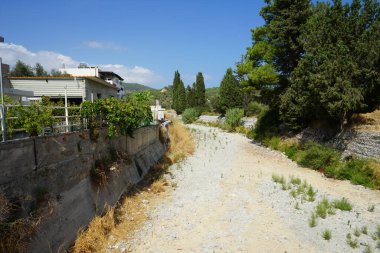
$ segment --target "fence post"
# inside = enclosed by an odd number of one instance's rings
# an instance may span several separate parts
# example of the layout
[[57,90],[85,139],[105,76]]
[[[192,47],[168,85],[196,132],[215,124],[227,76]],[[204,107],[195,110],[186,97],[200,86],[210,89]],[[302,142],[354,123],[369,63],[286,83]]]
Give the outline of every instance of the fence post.
[[65,118],[66,128],[66,132],[69,132],[69,122],[68,115],[69,117],[68,112],[68,108],[67,93],[67,86],[65,86]]
[[2,142],[5,142],[7,139],[6,120],[6,111],[4,97],[3,81],[2,66],[2,59],[0,56],[0,83],[1,101],[1,120],[2,138]]

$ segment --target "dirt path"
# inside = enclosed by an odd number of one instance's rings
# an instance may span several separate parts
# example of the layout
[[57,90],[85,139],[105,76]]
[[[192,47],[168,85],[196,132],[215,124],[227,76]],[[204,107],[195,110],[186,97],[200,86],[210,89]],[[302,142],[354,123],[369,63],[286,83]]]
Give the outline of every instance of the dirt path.
[[[197,149],[195,154],[172,168],[172,180],[178,185],[170,196],[166,198],[149,214],[150,218],[129,242],[120,242],[111,248],[136,252],[339,252],[363,252],[367,244],[375,252],[380,252],[376,247],[377,242],[373,235],[380,224],[380,192],[368,190],[360,186],[354,186],[347,182],[327,179],[317,172],[299,167],[281,154],[253,144],[242,135],[225,133],[217,129],[200,126],[192,126],[193,132],[197,140]],[[318,191],[314,203],[290,197],[289,190],[282,190],[280,186],[272,181],[272,174],[288,176],[292,175],[306,180]],[[346,197],[353,205],[353,210],[348,212],[336,210],[334,215],[330,215],[325,219],[318,218],[316,227],[311,228],[308,221],[314,208],[324,196],[331,200]],[[352,233],[352,240],[357,240],[357,248],[352,248],[346,243],[348,233]],[[330,229],[332,236],[330,241],[324,240],[321,233],[325,229]],[[356,228],[364,231],[367,227],[367,235],[353,236]],[[367,210],[370,205],[376,205],[373,213]],[[296,210],[295,204],[300,205]]]

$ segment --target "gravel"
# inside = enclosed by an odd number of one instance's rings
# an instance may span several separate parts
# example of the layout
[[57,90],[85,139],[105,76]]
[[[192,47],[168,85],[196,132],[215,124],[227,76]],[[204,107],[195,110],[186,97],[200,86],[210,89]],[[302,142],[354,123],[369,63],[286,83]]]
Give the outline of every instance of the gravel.
[[[219,129],[196,125],[191,125],[192,132],[197,141],[197,151],[185,160],[171,167],[172,180],[177,186],[170,196],[166,198],[149,214],[150,218],[129,242],[121,240],[110,248],[123,251],[128,249],[134,252],[362,252],[369,244],[373,252],[379,252],[372,237],[380,221],[380,191],[372,191],[360,186],[355,186],[345,181],[338,181],[324,178],[321,174],[311,170],[299,167],[282,154],[254,144],[241,135],[223,132]],[[273,182],[272,174],[284,175],[287,179],[291,174],[306,180],[318,191],[314,202],[297,200],[290,195],[290,190],[282,190],[280,185]],[[336,210],[334,215],[328,215],[326,219],[318,218],[316,227],[309,227],[309,219],[317,204],[325,196],[331,201],[345,197],[353,204],[353,209],[349,211]],[[353,249],[346,242],[346,237],[349,232],[358,242],[358,248]],[[354,230],[366,226],[368,230],[368,235],[354,236]],[[329,229],[333,237],[328,241],[321,238],[324,229]],[[375,212],[368,212],[368,206],[375,205]],[[300,209],[294,208],[297,201]]]

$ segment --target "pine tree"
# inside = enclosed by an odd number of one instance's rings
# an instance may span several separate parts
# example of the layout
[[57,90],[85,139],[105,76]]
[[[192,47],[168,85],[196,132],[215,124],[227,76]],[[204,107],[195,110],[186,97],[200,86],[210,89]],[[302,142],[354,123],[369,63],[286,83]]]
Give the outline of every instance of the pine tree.
[[191,108],[195,106],[194,88],[195,85],[194,83],[192,88],[189,84],[186,88],[186,96],[187,108]]
[[173,99],[172,104],[172,108],[177,111],[179,107],[179,100],[178,95],[180,83],[181,82],[180,75],[178,71],[179,70],[175,71],[172,89],[172,97]]
[[25,63],[19,60],[18,59],[15,65],[12,69],[9,74],[9,76],[15,76],[19,77],[28,76],[34,76],[33,69],[32,71],[32,67]]
[[196,75],[195,92],[196,104],[194,105],[201,107],[205,106],[206,101],[205,92],[205,85],[203,76],[201,72],[198,72],[197,77]]
[[177,113],[181,114],[186,108],[187,103],[186,102],[186,92],[183,81],[181,80],[179,85],[178,88],[178,106]]
[[47,72],[40,63],[36,63],[36,64],[34,68],[36,77],[37,76],[48,76],[49,74]]
[[241,107],[242,105],[242,94],[239,83],[233,74],[232,68],[228,68],[220,84],[220,92],[219,94],[217,106],[218,106],[218,111],[219,111],[224,114],[227,110],[232,108]]

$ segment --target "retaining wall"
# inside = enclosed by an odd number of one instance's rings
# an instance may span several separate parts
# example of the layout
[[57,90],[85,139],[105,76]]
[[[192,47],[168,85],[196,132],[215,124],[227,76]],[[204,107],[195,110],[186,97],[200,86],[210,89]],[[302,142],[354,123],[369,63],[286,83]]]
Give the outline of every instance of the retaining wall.
[[[9,142],[0,144],[0,190],[12,203],[16,203],[19,207],[20,215],[26,217],[36,205],[44,205],[38,208],[43,215],[43,218],[27,251],[32,252],[57,252],[68,247],[75,239],[79,230],[87,226],[93,217],[104,212],[107,205],[115,205],[122,194],[126,191],[128,187],[139,182],[154,164],[164,155],[166,148],[164,144],[159,141],[159,126],[149,126],[138,129],[134,132],[133,138],[122,136],[110,139],[106,135],[106,130],[100,130],[91,140],[89,131],[46,137],[39,137]],[[118,162],[113,164],[106,183],[102,186],[95,184],[90,172],[95,168],[96,161],[100,162],[111,159],[111,156],[118,157]],[[42,197],[44,203],[39,203]]]

